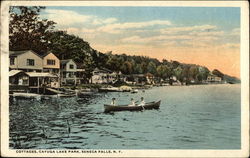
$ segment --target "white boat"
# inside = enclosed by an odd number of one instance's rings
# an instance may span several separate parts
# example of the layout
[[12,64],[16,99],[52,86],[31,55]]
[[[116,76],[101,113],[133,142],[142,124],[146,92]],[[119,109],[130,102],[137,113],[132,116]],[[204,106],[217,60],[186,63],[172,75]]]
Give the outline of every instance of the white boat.
[[130,92],[133,93],[138,93],[139,90],[138,89],[134,89]]
[[120,88],[116,87],[109,87],[105,88],[101,88],[100,87],[99,92],[122,92],[122,90]]
[[9,95],[12,96],[15,98],[23,98],[40,100],[41,99],[41,95],[40,94],[32,93],[22,93],[16,92],[12,94]]

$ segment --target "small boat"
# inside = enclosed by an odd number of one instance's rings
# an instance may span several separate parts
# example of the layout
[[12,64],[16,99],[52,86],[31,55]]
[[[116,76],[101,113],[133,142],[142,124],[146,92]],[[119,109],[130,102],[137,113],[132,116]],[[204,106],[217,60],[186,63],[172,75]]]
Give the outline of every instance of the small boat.
[[80,97],[88,96],[96,94],[98,91],[97,89],[79,89],[81,90],[76,90],[77,96]]
[[99,92],[121,92],[123,91],[116,87],[108,87],[106,88],[99,88]]
[[43,96],[41,94],[31,93],[22,93],[16,92],[14,93],[9,95],[15,98],[24,99],[32,99],[41,100],[41,96]]
[[155,102],[149,102],[147,103],[143,106],[138,105],[134,106],[124,105],[110,105],[104,104],[104,112],[119,111],[140,111],[146,109],[159,109],[159,108],[161,101],[162,100]]
[[130,92],[133,93],[138,93],[138,89],[134,89]]

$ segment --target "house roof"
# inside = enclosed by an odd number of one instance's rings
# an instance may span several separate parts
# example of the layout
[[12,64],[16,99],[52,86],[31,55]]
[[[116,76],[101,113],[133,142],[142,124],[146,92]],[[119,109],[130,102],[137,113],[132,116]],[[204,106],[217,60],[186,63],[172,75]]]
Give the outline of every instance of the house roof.
[[26,72],[26,74],[30,77],[57,77],[57,76],[49,73],[45,73],[31,72]]
[[77,67],[77,69],[84,69],[84,65],[81,63],[75,62]]
[[31,50],[25,50],[21,51],[9,51],[9,55],[12,56],[18,56],[28,52],[29,51],[30,51],[41,58],[42,58],[42,56]]
[[108,69],[104,68],[95,68],[94,71],[99,71],[112,73],[112,71]]
[[45,53],[40,56],[44,57],[51,53],[57,57],[53,52],[49,51]]
[[74,62],[72,59],[68,59],[66,60],[60,60],[60,64],[64,65],[65,64],[69,62],[71,60]]
[[47,52],[45,53],[44,53],[40,56],[44,57],[53,52]]
[[9,55],[12,56],[16,56],[26,53],[28,51],[9,51]]
[[24,71],[20,70],[11,70],[9,73],[9,77],[14,76],[19,73]]
[[145,75],[143,74],[132,74],[133,77],[145,77]]

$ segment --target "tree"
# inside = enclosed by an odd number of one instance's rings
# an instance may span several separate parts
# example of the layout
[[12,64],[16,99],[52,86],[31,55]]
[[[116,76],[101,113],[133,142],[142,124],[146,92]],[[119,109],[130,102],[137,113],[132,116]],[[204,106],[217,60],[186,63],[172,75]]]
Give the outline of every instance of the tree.
[[150,74],[156,75],[156,64],[155,63],[151,61],[151,63],[150,61],[147,67],[147,72],[152,73]]
[[199,67],[199,71],[198,78],[199,81],[206,80],[210,71],[209,72],[208,68],[204,67]]
[[88,58],[88,60],[94,60],[90,58],[92,58],[95,56],[97,52],[90,47],[89,43],[83,40],[83,39],[76,36],[67,34],[67,32],[65,31],[52,31],[54,32],[50,32],[48,39],[50,41],[49,48],[51,51],[61,59],[72,59],[76,61],[77,62],[84,63],[82,62],[87,59],[84,58]]
[[43,53],[47,51],[48,49],[47,45],[48,43],[47,35],[54,27],[55,22],[47,20],[48,19],[40,19],[39,14],[42,9],[45,9],[45,7],[40,7],[34,6],[30,7],[20,6],[12,6],[14,7],[10,7],[10,14],[9,33],[9,37],[10,41],[9,44],[10,50],[28,50],[30,49],[35,51],[39,53]]
[[212,72],[212,74],[216,75],[217,76],[222,78],[223,80],[224,74],[223,73],[216,69],[215,68]]
[[190,67],[186,65],[183,66],[182,74],[181,74],[184,82],[184,80],[187,82],[189,82],[190,76],[189,71]]
[[183,69],[182,70],[181,66],[179,66],[173,70],[174,74],[178,80],[183,81],[182,73]]
[[191,66],[189,70],[189,77],[192,79],[197,80],[197,76],[199,72],[197,66]]
[[125,61],[121,67],[121,72],[125,74],[131,74],[133,69],[132,68],[132,63],[128,61]]
[[181,64],[177,61],[172,61],[172,65],[173,69],[175,69]]
[[170,69],[165,65],[161,65],[157,67],[157,75],[163,79],[169,78],[171,74],[170,73]]
[[120,70],[121,66],[121,62],[122,63],[117,56],[113,55],[111,56],[110,56],[106,64],[107,68],[114,71],[120,71],[121,69]]
[[138,74],[142,74],[143,72],[141,65],[142,64],[136,64],[134,68],[134,72],[132,73]]
[[147,73],[147,63],[143,61],[140,65],[141,65],[142,73]]

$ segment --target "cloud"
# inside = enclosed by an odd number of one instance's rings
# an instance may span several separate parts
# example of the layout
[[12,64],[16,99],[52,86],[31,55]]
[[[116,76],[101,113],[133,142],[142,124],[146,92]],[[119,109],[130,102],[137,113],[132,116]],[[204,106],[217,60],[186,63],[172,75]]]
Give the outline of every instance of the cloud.
[[172,36],[158,35],[160,36],[155,36],[143,38],[144,37],[136,36],[128,37],[120,40],[123,42],[128,43],[143,43],[154,42],[152,43],[158,42],[162,42],[168,40],[187,40],[192,38],[192,36],[181,35],[177,36]]
[[44,17],[51,20],[56,22],[58,25],[63,26],[68,26],[73,25],[79,23],[83,23],[87,21],[88,21],[93,18],[93,16],[87,15],[83,15],[73,11],[60,10],[54,9],[47,9],[46,8],[45,13],[47,13],[42,16]]
[[42,15],[42,17],[55,21],[60,26],[68,26],[72,27],[72,25],[80,24],[95,25],[111,24],[117,21],[117,19],[115,18],[102,18],[92,15],[85,15],[77,13],[77,12],[65,10],[50,9],[46,9],[45,12],[46,13]]
[[[166,20],[154,20],[134,22],[120,22],[119,19],[113,18],[115,17],[104,18],[94,15],[84,15],[77,12],[68,10],[46,9],[45,14],[41,15],[46,18],[54,21],[58,23],[57,26],[62,29],[66,30],[69,34],[73,34],[82,37],[91,43],[102,44],[113,44],[117,45],[117,44],[128,46],[135,46],[132,48],[138,49],[141,47],[155,47],[153,48],[162,47],[175,47],[179,49],[196,48],[201,48],[216,47],[220,45],[224,48],[236,49],[238,46],[237,41],[235,42],[236,37],[239,37],[240,33],[240,28],[235,28],[230,31],[225,32],[219,29],[217,26],[208,24],[201,25],[187,26],[173,25],[170,21]],[[118,45],[116,48],[118,49]]]
[[240,36],[240,28],[236,28],[232,29],[232,30],[229,34],[229,35],[234,36]]
[[116,22],[118,20],[115,18],[110,18],[104,19],[96,18],[93,20],[93,24],[96,25],[109,24]]
[[69,27],[71,28],[67,28],[66,31],[71,34],[84,33],[94,33],[95,31],[95,29],[81,28]]
[[205,32],[190,32],[189,35],[200,36],[220,36],[224,35],[224,31],[207,31]]
[[201,25],[199,26],[179,27],[174,27],[162,29],[159,30],[160,34],[157,35],[155,34],[151,36],[147,37],[145,37],[137,35],[121,39],[121,42],[128,44],[128,43],[133,44],[142,44],[147,45],[145,44],[150,44],[154,45],[155,44],[164,46],[164,43],[170,44],[168,43],[172,42],[171,45],[175,45],[179,47],[185,47],[189,46],[196,47],[205,47],[213,45],[216,45],[216,41],[223,37],[224,33],[224,31],[217,30],[217,26],[207,25]]
[[71,28],[64,29],[68,32],[67,33],[79,36],[85,39],[86,40],[94,39],[96,37],[97,33],[96,34],[95,29],[81,28],[69,27]]
[[221,48],[225,48],[234,49],[240,49],[240,44],[238,43],[228,43],[221,45]]
[[199,25],[197,26],[181,27],[177,27],[167,28],[161,29],[160,32],[166,34],[173,34],[185,32],[205,32],[203,31],[209,32],[216,29],[217,27],[213,25]]
[[123,31],[131,29],[136,29],[149,27],[157,25],[171,25],[171,22],[166,20],[152,20],[154,21],[137,22],[132,22],[120,23],[116,23],[103,26],[98,28],[98,31],[109,33],[115,33],[113,34],[121,33]]

